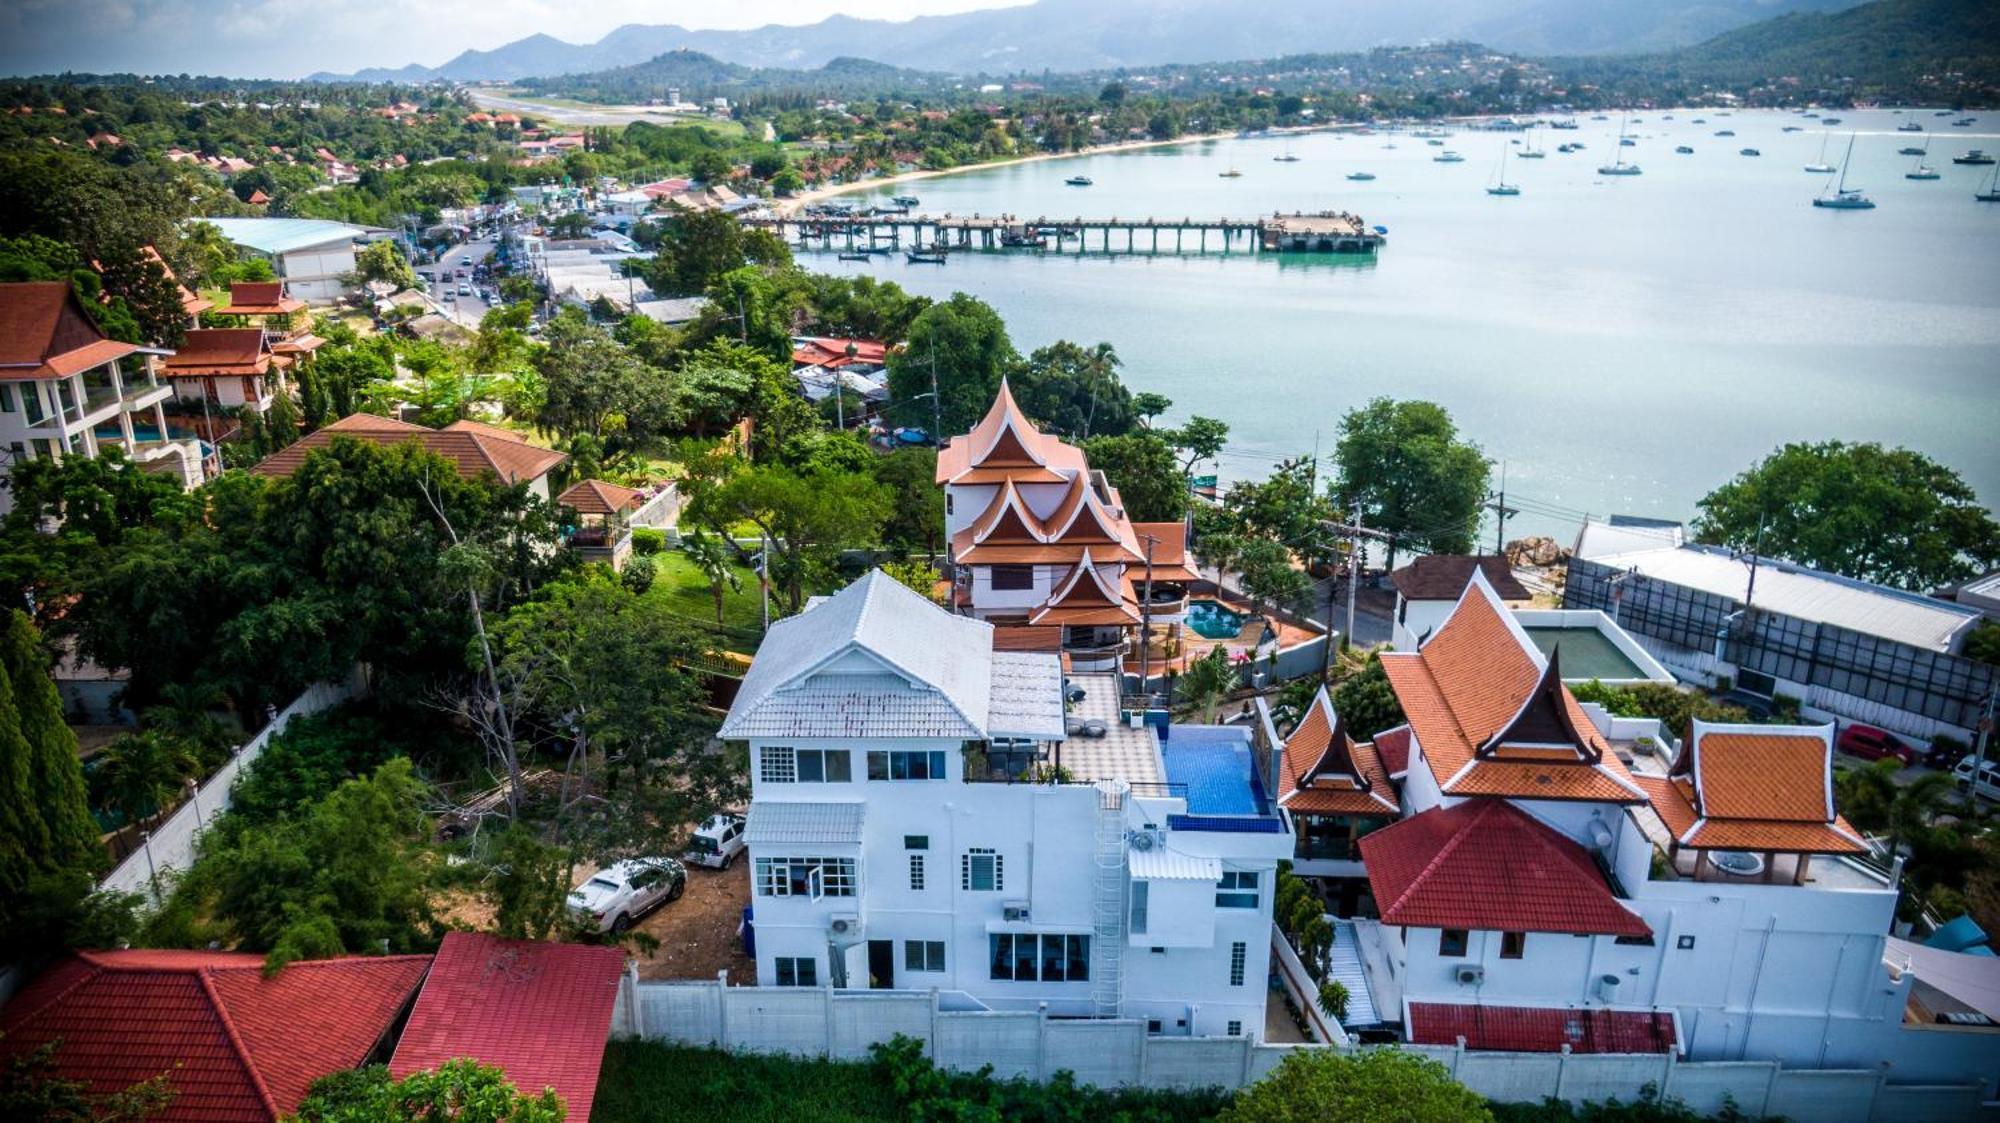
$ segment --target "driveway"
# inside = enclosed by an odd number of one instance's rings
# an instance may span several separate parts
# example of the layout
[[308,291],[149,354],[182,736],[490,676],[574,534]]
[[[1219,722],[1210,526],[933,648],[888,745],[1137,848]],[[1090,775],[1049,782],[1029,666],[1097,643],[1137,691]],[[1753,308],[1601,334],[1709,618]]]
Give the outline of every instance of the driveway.
[[637,930],[659,941],[659,948],[649,955],[634,953],[643,979],[714,979],[718,971],[728,970],[732,984],[755,985],[755,962],[743,956],[737,931],[743,908],[750,903],[750,860],[744,855],[727,871],[690,866],[684,896],[662,907],[637,925]]

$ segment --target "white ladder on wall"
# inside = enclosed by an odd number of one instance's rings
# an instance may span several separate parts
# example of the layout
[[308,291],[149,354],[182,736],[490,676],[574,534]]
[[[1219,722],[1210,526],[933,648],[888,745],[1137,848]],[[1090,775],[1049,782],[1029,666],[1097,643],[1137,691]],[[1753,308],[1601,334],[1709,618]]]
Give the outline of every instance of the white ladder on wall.
[[1121,779],[1097,781],[1098,811],[1095,833],[1095,862],[1093,895],[1092,998],[1096,1018],[1116,1018],[1122,1013],[1122,963],[1126,940],[1127,855],[1125,803],[1130,786]]

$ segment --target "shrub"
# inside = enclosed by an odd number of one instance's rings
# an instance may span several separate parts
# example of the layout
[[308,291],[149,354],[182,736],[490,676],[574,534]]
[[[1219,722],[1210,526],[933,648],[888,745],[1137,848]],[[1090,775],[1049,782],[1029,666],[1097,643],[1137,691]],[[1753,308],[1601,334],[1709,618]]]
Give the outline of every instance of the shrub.
[[1240,1091],[1218,1117],[1218,1123],[1319,1123],[1331,1120],[1354,1123],[1489,1123],[1494,1118],[1481,1097],[1454,1081],[1445,1066],[1417,1054],[1392,1048],[1346,1052],[1329,1049],[1294,1050],[1268,1077]]
[[657,576],[657,568],[654,559],[648,556],[635,556],[628,560],[621,579],[625,587],[636,595],[644,595],[652,586]]
[[1322,983],[1319,988],[1318,1001],[1322,1013],[1338,1022],[1346,1023],[1350,993],[1343,983],[1337,980],[1331,980]]
[[666,535],[661,529],[641,527],[632,530],[632,544],[635,555],[642,557],[649,557],[664,550],[666,543]]

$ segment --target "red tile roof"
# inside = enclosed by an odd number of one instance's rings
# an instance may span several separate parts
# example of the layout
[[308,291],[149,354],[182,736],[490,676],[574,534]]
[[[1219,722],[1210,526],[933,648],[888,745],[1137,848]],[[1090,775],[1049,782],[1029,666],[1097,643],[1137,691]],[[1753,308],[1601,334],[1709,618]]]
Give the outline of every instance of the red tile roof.
[[260,375],[269,370],[272,358],[265,332],[261,327],[220,329],[195,329],[187,331],[179,351],[162,361],[160,372],[168,377],[251,376]]
[[1548,1008],[1410,1002],[1407,1040],[1416,1045],[1455,1045],[1461,1036],[1469,1049],[1529,1052],[1560,1052],[1566,1045],[1572,1053],[1666,1053],[1676,1051],[1677,1036],[1673,1014],[1663,1011],[1626,1011],[1597,1008]]
[[502,1068],[518,1089],[533,1094],[551,1086],[563,1098],[570,1120],[588,1120],[625,958],[617,948],[503,939],[475,933],[453,932],[446,936],[389,1065],[392,1074],[399,1078],[463,1056]]
[[1071,475],[1083,473],[1086,462],[1081,450],[1035,428],[1018,406],[1004,377],[989,413],[968,434],[950,439],[938,452],[936,483],[996,483],[1010,479],[1018,483],[1066,483]]
[[582,514],[609,515],[638,505],[643,496],[640,491],[588,478],[572,485],[559,496],[558,502]]
[[231,285],[229,302],[226,306],[216,309],[217,314],[230,315],[258,315],[287,314],[301,310],[307,306],[305,302],[285,295],[283,282],[236,282]]
[[0,1011],[0,1056],[16,1055],[60,1037],[55,1069],[64,1077],[84,1081],[95,1094],[109,1093],[164,1073],[176,1094],[154,1123],[267,1121],[295,1111],[313,1079],[359,1065],[374,1052],[410,999],[431,961],[429,956],[356,957],[292,963],[273,977],[263,976],[263,956],[197,951],[130,950],[72,953],[38,977]]
[[[882,341],[815,337],[806,339],[795,345],[792,358],[795,365],[823,367],[827,369],[840,369],[850,365],[876,367],[884,366],[888,347]],[[846,350],[851,344],[856,350],[851,359]]]
[[323,428],[259,462],[251,472],[272,478],[293,475],[313,450],[328,447],[336,437],[345,436],[387,446],[408,442],[417,443],[453,462],[462,478],[476,479],[490,472],[506,485],[537,479],[567,459],[566,454],[528,444],[517,437],[504,439],[461,427],[438,430],[372,415],[353,414]]
[[1475,569],[1482,572],[1495,592],[1505,601],[1528,601],[1532,595],[1515,577],[1506,558],[1498,555],[1428,555],[1417,557],[1408,565],[1391,573],[1392,581],[1406,600],[1457,600],[1465,590]]
[[1632,936],[1651,934],[1644,920],[1617,901],[1591,856],[1582,847],[1504,800],[1482,799],[1427,811],[1364,836],[1359,844],[1383,923],[1415,927]]
[[107,339],[81,306],[67,282],[26,282],[0,284],[0,380],[31,380],[64,377],[100,366],[139,350],[138,346]]
[[1141,615],[1135,603],[1127,598],[1121,585],[1111,574],[1094,563],[1087,548],[1077,563],[1051,593],[1046,601],[1031,612],[1028,623],[1033,626],[1073,625],[1138,625],[1141,621]]
[[1410,727],[1405,724],[1377,734],[1372,742],[1385,771],[1393,778],[1400,777],[1407,773],[1411,735]]

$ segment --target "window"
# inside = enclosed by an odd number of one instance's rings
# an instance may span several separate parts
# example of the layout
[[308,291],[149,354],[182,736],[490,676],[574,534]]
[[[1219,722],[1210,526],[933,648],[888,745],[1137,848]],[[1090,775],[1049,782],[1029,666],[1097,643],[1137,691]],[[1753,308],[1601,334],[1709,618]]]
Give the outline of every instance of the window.
[[943,751],[900,750],[884,751],[877,750],[868,752],[868,780],[945,780],[945,755]]
[[785,747],[766,747],[760,751],[760,781],[767,783],[821,782],[851,782],[851,754],[846,750],[796,749]]
[[760,781],[767,783],[795,783],[798,778],[795,750],[785,747],[767,747],[760,750]]
[[1233,1037],[1242,1035],[1242,1022],[1239,1020],[1231,1020],[1226,1023],[1226,1035]]
[[948,516],[954,514],[954,496],[948,489],[945,496],[946,502],[946,512]]
[[945,943],[941,941],[924,941],[910,940],[904,942],[905,956],[905,970],[916,972],[943,972],[945,968]]
[[1231,944],[1229,976],[1229,985],[1234,987],[1244,985],[1245,980],[1247,957],[1247,943],[1238,941]]
[[1622,946],[1633,946],[1650,947],[1655,945],[1654,937],[1649,934],[1642,936],[1619,936],[1614,939],[1614,944]]
[[1445,929],[1440,932],[1439,953],[1440,957],[1463,957],[1467,954],[1468,940],[1468,930],[1456,929]]
[[991,567],[991,586],[996,591],[1025,591],[1034,589],[1034,567],[1022,565],[997,565]]
[[1677,942],[1676,946],[1677,950],[1693,950],[1696,945],[1696,938],[1692,935],[1681,935],[1677,937]]
[[1258,873],[1246,871],[1226,871],[1218,883],[1215,903],[1217,908],[1256,908],[1258,904]]
[[852,897],[856,895],[856,860],[851,858],[813,857],[760,857],[755,860],[755,884],[759,896]]
[[1147,1033],[1150,1035],[1157,1035],[1161,1033],[1164,1025],[1160,1019],[1148,1019],[1147,1024]]
[[1147,931],[1149,886],[1149,882],[1142,880],[1132,882],[1130,918],[1131,932],[1135,934],[1142,934]]
[[776,957],[775,962],[778,986],[816,986],[816,960],[810,957]]
[[13,387],[9,384],[0,384],[0,412],[12,413],[16,411],[16,407]]
[[1019,933],[990,934],[990,978],[998,980],[1056,982],[1080,982],[1089,980],[1089,936],[1075,935]]
[[911,891],[923,891],[926,887],[924,854],[910,854],[909,859],[909,887]]
[[928,835],[904,835],[904,845],[906,850],[928,850]]
[[961,857],[961,888],[966,891],[997,892],[1004,890],[1003,856],[990,849],[974,848]]
[[1505,959],[1523,959],[1526,932],[1502,932],[1500,958]]

